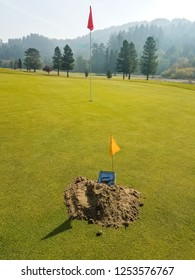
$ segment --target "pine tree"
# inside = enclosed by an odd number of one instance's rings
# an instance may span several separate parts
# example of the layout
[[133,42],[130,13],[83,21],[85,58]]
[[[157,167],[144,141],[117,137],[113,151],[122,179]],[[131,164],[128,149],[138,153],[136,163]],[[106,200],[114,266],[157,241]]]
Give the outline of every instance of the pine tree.
[[113,74],[114,73],[116,76],[117,68],[117,64],[118,52],[116,49],[115,52],[112,48],[110,52],[109,63],[109,68]]
[[34,48],[29,48],[25,53],[26,58],[24,59],[24,63],[27,69],[28,70],[30,70],[33,69],[35,73],[36,71],[36,69],[40,69],[41,65],[40,55],[38,50]]
[[92,47],[92,72],[99,73],[104,73],[107,69],[105,71],[105,52],[106,52],[104,44],[102,43],[98,45],[97,43],[94,43]]
[[124,39],[123,44],[120,50],[117,62],[117,66],[118,72],[122,72],[123,74],[123,79],[125,78],[125,74],[126,76],[129,72],[129,65],[130,55],[129,48],[129,44],[127,40],[125,40]]
[[149,75],[154,75],[156,72],[158,64],[157,59],[158,58],[156,54],[157,49],[156,47],[156,43],[153,37],[149,36],[151,37],[148,37],[143,48],[143,54],[141,58],[140,65],[140,69],[142,74],[146,75],[147,80],[149,79]]
[[74,62],[73,53],[71,49],[67,44],[64,48],[64,53],[62,57],[62,69],[67,71],[67,77],[69,77],[69,71],[72,70],[73,70],[74,66]]
[[22,60],[20,58],[18,61],[18,67],[21,71],[22,67]]
[[107,47],[105,52],[105,56],[104,60],[105,58],[104,64],[104,68],[105,72],[109,71],[107,70],[110,69],[109,57],[110,55],[109,50]]
[[109,50],[107,47],[105,54],[105,56],[104,69],[106,74],[108,70],[109,70],[116,75],[116,66],[118,55],[117,51],[113,51],[113,49]]
[[87,60],[84,59],[82,55],[78,55],[80,56],[77,56],[75,62],[75,66],[74,71],[77,72],[85,72],[85,71],[87,68]]
[[137,52],[136,52],[134,44],[131,42],[129,45],[129,80],[131,76],[131,74],[135,72],[137,68]]
[[108,69],[106,75],[108,79],[111,79],[112,77],[112,72],[109,70]]
[[54,51],[54,55],[52,59],[53,61],[53,68],[57,70],[57,74],[59,77],[59,73],[61,69],[62,63],[62,57],[61,52],[59,47],[57,46]]

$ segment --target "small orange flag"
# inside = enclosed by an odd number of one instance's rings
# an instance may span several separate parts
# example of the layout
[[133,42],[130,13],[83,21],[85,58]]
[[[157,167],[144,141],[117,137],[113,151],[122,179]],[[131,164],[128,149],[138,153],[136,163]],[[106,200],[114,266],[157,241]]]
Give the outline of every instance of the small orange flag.
[[110,155],[112,156],[120,150],[120,148],[117,144],[113,137],[114,136],[111,136],[110,143]]

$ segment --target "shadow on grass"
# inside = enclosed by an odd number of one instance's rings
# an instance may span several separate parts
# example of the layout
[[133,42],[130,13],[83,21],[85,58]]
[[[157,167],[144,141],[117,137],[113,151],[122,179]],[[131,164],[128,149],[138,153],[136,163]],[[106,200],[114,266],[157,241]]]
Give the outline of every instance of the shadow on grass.
[[69,220],[67,220],[52,231],[40,240],[45,240],[54,236],[61,233],[66,231],[72,229],[71,222],[71,220],[67,219]]

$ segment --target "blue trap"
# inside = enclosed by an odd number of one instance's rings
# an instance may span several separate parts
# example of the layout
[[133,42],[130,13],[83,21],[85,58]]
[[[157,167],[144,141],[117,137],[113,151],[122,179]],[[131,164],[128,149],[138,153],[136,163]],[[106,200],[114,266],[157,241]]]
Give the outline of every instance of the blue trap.
[[115,181],[116,177],[115,173],[111,171],[100,171],[99,174],[98,179],[98,183],[104,183],[108,185],[108,186],[115,185]]

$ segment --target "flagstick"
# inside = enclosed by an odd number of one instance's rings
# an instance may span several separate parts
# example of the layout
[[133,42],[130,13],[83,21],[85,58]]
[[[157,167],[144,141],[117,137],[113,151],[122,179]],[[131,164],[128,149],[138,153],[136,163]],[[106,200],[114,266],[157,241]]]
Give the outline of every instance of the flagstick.
[[116,173],[114,171],[114,164],[113,155],[112,158],[112,172],[114,172],[115,178],[114,182],[116,186]]
[[90,102],[94,101],[92,99],[92,84],[91,73],[92,69],[91,54],[91,30],[90,32],[90,68],[89,66],[90,70],[89,68],[90,72],[90,98],[89,102]]
[[92,49],[91,44],[92,44],[91,39],[91,32],[94,28],[93,24],[92,9],[90,5],[90,11],[89,15],[87,28],[90,30],[90,60],[89,64],[90,80],[90,100],[88,101],[92,102],[93,101],[92,98],[92,79],[91,75],[92,69],[92,54],[91,54],[92,52],[91,47]]
[[112,158],[112,170],[114,173],[114,166],[113,155]]

